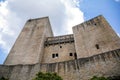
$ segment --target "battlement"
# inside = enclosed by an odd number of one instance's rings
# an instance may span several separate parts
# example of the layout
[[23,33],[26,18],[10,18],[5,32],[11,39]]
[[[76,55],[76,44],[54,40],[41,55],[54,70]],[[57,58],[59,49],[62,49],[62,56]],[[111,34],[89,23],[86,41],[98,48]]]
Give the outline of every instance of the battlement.
[[53,45],[66,43],[70,43],[74,42],[74,39],[73,34],[68,35],[59,36],[51,37],[47,37],[45,42],[45,46]]

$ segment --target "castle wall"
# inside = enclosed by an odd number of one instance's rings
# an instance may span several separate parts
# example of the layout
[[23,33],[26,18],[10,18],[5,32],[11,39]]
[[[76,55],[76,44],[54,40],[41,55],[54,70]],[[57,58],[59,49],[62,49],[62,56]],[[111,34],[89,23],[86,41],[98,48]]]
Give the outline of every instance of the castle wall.
[[102,53],[108,51],[120,48],[120,39],[117,35],[113,30],[109,24],[107,22],[102,16],[98,16],[98,17],[92,19],[81,24],[74,27],[73,26],[73,31],[75,42],[75,46],[76,52],[78,56],[78,58],[88,57],[94,55]]
[[45,72],[55,72],[63,78],[63,80],[87,80],[96,75],[97,76],[103,76],[107,77],[112,76],[120,76],[120,49],[112,51],[111,51],[99,54],[100,55],[96,55],[86,58],[79,58],[81,59],[67,61],[55,63],[45,64],[41,64],[25,65],[0,65],[0,77],[4,76],[5,77],[10,79],[8,80],[32,80],[35,76],[36,73],[40,71]]
[[[75,51],[74,43],[63,43],[65,44],[52,45],[45,47],[45,51],[43,61],[43,63],[52,63],[64,61],[73,60],[74,59],[74,55]],[[55,53],[55,57],[53,57],[53,56]],[[57,53],[58,55],[57,57],[56,55]],[[69,55],[72,54],[72,56]]]
[[42,58],[42,56],[44,52],[44,42],[47,36],[48,37],[52,37],[53,35],[49,21],[47,17],[43,18],[37,19],[28,20],[19,36],[11,50],[5,62],[4,63],[5,65],[9,65],[24,64],[31,64],[40,63]]
[[75,52],[74,40],[73,35],[66,35],[64,36],[60,36],[47,38],[47,40],[45,44],[44,54],[42,63],[53,63],[58,62],[71,60],[75,59],[74,54],[76,51]]
[[[10,79],[8,80],[32,80],[32,79],[38,71],[47,72],[55,72],[59,74],[63,79],[64,80],[87,80],[96,75],[97,76],[107,76],[105,77],[112,76],[120,76],[120,39],[112,29],[105,19],[101,16],[99,16],[95,18],[81,24],[74,27],[73,28],[73,35],[69,35],[54,37],[51,29],[49,21],[47,17],[43,18],[37,19],[28,20],[19,36],[9,54],[4,64],[5,65],[0,65],[0,77],[4,76],[5,77]],[[74,53],[78,53],[75,57]],[[72,56],[70,56],[70,53],[72,53]]]

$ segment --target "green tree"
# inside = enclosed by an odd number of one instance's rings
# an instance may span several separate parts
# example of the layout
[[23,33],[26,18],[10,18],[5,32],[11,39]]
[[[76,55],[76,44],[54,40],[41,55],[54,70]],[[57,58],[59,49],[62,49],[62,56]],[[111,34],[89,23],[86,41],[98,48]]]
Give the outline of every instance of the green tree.
[[37,76],[33,79],[31,80],[64,80],[62,78],[55,73],[45,73],[39,72],[35,75]]

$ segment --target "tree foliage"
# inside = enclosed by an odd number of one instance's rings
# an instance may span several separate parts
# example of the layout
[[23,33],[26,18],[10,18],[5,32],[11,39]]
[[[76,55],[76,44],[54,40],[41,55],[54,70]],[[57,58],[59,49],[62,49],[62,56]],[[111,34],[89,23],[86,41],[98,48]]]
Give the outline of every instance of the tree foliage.
[[55,73],[45,73],[39,72],[35,75],[37,76],[33,79],[31,80],[64,80],[62,78]]
[[0,80],[10,80],[4,77],[1,77]]

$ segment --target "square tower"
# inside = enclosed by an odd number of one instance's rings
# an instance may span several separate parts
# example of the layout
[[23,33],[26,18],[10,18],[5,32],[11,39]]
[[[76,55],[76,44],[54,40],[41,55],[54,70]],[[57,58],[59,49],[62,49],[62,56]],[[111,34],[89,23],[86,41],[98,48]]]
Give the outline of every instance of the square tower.
[[106,21],[104,17],[100,15],[101,16],[98,16],[92,19],[81,24],[77,25],[73,27],[73,31],[75,42],[75,47],[78,58],[82,58],[91,56],[102,53],[117,49],[119,49],[120,47],[120,39],[111,27],[107,21]]
[[47,36],[48,37],[52,37],[53,35],[50,24],[48,17],[42,17],[44,18],[32,19],[28,20],[20,34],[12,48],[7,58],[5,59],[7,60],[3,63],[6,65],[10,65],[23,64],[30,64],[41,63],[41,61],[44,51],[44,42]]

